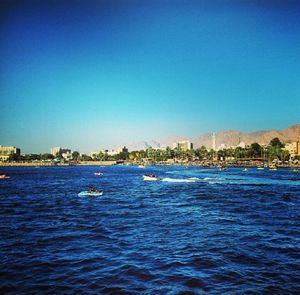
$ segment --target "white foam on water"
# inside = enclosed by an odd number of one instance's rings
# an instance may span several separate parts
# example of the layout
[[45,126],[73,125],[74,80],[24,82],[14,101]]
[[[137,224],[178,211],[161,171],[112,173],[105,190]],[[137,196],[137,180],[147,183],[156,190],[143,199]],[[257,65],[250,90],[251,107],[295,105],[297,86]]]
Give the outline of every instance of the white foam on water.
[[215,177],[206,177],[202,180],[207,181],[211,181],[211,180],[213,181],[218,180],[216,181],[225,180],[225,178]]
[[162,181],[165,182],[181,183],[187,183],[196,182],[196,180],[194,179],[183,179],[167,178],[163,178]]

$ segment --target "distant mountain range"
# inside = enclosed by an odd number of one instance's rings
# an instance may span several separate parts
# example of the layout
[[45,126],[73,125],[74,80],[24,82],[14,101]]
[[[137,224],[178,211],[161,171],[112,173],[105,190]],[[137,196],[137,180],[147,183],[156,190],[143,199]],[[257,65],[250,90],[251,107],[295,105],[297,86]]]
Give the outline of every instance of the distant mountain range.
[[[243,141],[247,145],[256,142],[260,144],[268,144],[273,138],[278,137],[282,142],[300,141],[300,123],[283,130],[279,130],[259,131],[247,133],[235,130],[232,130],[221,132],[216,133],[216,147],[220,146],[221,144],[225,144],[227,146],[236,146]],[[127,146],[130,151],[137,150],[146,149],[152,147],[156,149],[168,146],[172,147],[174,142],[182,140],[189,140],[194,144],[194,148],[197,148],[203,145],[208,149],[212,148],[212,133],[207,133],[194,138],[176,136],[167,138],[161,141],[154,140],[146,141],[142,141],[134,143],[129,143]]]

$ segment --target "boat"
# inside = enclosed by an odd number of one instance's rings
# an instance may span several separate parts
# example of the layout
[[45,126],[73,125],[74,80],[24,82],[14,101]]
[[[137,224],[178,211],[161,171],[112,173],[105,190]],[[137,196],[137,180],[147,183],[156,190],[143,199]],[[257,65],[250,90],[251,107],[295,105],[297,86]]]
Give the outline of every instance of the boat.
[[161,180],[161,178],[157,176],[153,175],[143,175],[143,180],[146,181],[157,181]]
[[296,173],[299,172],[299,169],[295,168],[291,170]]
[[97,176],[102,176],[104,174],[100,172],[95,172],[94,175]]
[[270,166],[269,169],[271,171],[277,171],[277,167],[275,166]]
[[11,177],[6,175],[7,174],[2,174],[1,176],[0,174],[0,179],[8,179]]
[[264,170],[264,167],[263,166],[259,166],[258,165],[257,170]]
[[143,165],[138,165],[138,168],[145,168],[145,166]]
[[103,191],[94,190],[96,191],[87,190],[89,191],[80,191],[82,192],[78,193],[78,196],[82,197],[86,196],[93,197],[97,196],[101,196],[103,195]]
[[246,172],[248,171],[248,168],[245,168],[241,171]]

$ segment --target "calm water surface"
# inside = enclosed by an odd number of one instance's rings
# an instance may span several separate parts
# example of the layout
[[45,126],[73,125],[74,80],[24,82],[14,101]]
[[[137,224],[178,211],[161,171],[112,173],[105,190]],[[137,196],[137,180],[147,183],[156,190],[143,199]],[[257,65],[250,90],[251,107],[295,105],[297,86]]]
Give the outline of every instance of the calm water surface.
[[[300,174],[286,169],[275,171],[259,171],[253,168],[246,173],[237,168],[230,168],[226,171],[211,169],[176,167],[149,167],[142,169],[135,167],[84,167],[13,168],[1,168],[0,173],[8,173],[12,178],[0,181],[1,230],[0,249],[0,294],[241,294],[300,294]],[[91,184],[104,191],[104,195],[96,198],[81,198],[76,195],[82,190],[86,190]],[[142,182],[143,173],[157,174],[164,179],[160,182]],[[105,174],[99,178],[93,174],[99,170]]]

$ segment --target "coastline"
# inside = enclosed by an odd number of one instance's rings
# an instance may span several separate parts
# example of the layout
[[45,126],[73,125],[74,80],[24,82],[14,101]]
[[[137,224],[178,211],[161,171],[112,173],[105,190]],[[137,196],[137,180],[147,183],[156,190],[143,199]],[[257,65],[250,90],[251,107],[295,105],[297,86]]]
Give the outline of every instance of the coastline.
[[[142,165],[149,166],[179,166],[194,167],[196,166],[204,168],[215,168],[238,167],[244,167],[255,168],[261,165],[261,163],[253,162],[245,162],[225,163],[221,161],[213,162],[178,162],[170,163],[156,162],[144,164],[141,163],[129,162],[120,163],[116,161],[83,161],[75,164],[64,163],[42,162],[0,162],[0,167],[54,167],[77,166],[111,166],[115,165],[134,166]],[[287,168],[296,169],[300,168],[300,164],[291,164],[284,163],[280,164],[276,164],[276,168]],[[273,165],[270,162],[266,168]]]
[[42,162],[0,162],[0,167],[48,167],[75,166],[107,166],[116,165],[118,161],[83,161],[75,164],[63,163]]

